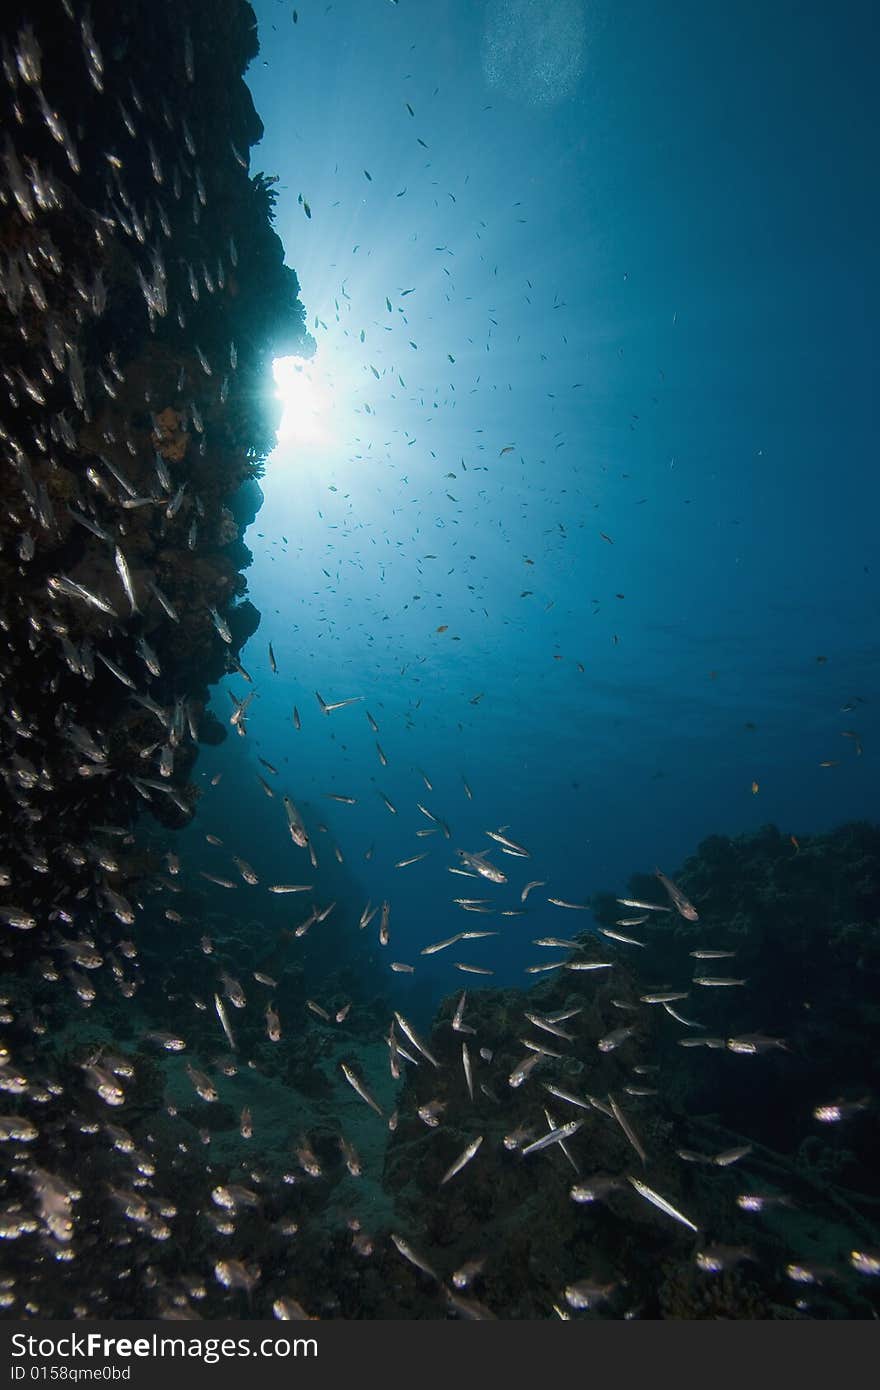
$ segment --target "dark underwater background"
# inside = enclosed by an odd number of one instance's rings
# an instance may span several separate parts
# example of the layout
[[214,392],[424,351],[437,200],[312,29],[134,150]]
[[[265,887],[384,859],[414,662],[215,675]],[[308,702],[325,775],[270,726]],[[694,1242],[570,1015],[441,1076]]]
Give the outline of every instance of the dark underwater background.
[[[44,0],[4,8],[0,209],[2,754],[0,1293],[7,1318],[874,1318],[880,1261],[877,1104],[880,958],[880,829],[876,821],[877,741],[876,16],[867,4],[591,4],[576,0],[337,0],[332,4]],[[284,797],[303,820],[309,844],[292,842]],[[580,1127],[531,1155],[523,1147],[575,1121]]]

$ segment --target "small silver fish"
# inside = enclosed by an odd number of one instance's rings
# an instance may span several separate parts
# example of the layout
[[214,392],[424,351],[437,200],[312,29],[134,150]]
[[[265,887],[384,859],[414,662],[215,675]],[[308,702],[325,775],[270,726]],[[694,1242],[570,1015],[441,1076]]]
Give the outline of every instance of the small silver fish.
[[421,1271],[439,1283],[439,1276],[423,1257],[418,1254],[403,1238],[392,1232],[390,1232],[390,1239],[401,1256]]
[[440,1065],[437,1060],[421,1041],[413,1028],[401,1014],[395,1011],[394,1016],[403,1033],[422,1055],[436,1067]]
[[622,943],[642,947],[646,944],[642,942],[609,928],[598,927],[598,930],[602,935],[608,938]]
[[114,553],[115,565],[123,586],[127,598],[129,602],[132,615],[139,613],[131,575],[125,556],[120,547],[116,544]]
[[521,1152],[523,1157],[542,1150],[558,1143],[562,1143],[574,1134],[582,1127],[583,1121],[570,1121],[562,1126],[552,1130],[547,1134],[523,1148]]
[[693,976],[693,983],[706,987],[730,987],[743,986],[748,983],[747,979],[742,978]]
[[711,1161],[715,1166],[724,1167],[730,1166],[748,1155],[753,1150],[753,1145],[746,1144],[723,1151],[713,1156]]
[[327,715],[336,710],[340,709],[364,699],[363,695],[349,698],[341,701],[328,703],[323,700],[320,694],[316,690],[315,694],[322,712]]
[[468,1260],[455,1271],[452,1276],[452,1282],[455,1288],[460,1290],[468,1288],[476,1277],[481,1273],[486,1261],[485,1257],[476,1259]]
[[553,1096],[583,1109],[588,1110],[593,1108],[592,1103],[588,1100],[581,1099],[570,1092],[552,1084],[548,1083],[544,1083],[544,1089]]
[[581,1280],[566,1287],[564,1291],[564,1296],[569,1306],[577,1310],[592,1309],[607,1301],[617,1285],[613,1283],[600,1285],[590,1280]]
[[473,853],[459,849],[457,852],[463,863],[481,876],[494,883],[503,884],[508,881],[506,876],[494,865],[488,862],[485,856],[487,852]]
[[214,627],[224,642],[227,644],[232,644],[232,636],[229,627],[225,621],[214,607],[209,607],[208,611],[211,617]]
[[215,993],[213,997],[216,1011],[222,1027],[229,1042],[230,1047],[233,1051],[237,1051],[237,1045],[235,1041],[222,999]]
[[446,1172],[440,1182],[440,1186],[444,1185],[470,1162],[479,1149],[483,1141],[483,1136],[479,1136],[467,1146]]
[[637,900],[621,898],[616,898],[617,903],[623,906],[647,911],[666,912],[671,912],[670,908],[664,905]]
[[347,1081],[355,1091],[379,1116],[384,1118],[384,1112],[369,1092],[359,1080],[351,1069],[346,1063],[341,1063],[340,1067]]
[[425,955],[430,955],[447,948],[462,939],[463,933],[457,933],[457,934],[440,942],[434,943],[421,950],[420,954]]
[[462,1063],[467,1087],[471,1102],[474,1098],[472,1070],[469,1051],[466,1042],[462,1044]]
[[516,842],[510,839],[501,832],[507,827],[502,827],[502,829],[497,831],[485,831],[486,835],[494,840],[504,848],[508,852],[519,857],[531,857],[530,851]]
[[148,587],[153,596],[171,620],[175,622],[179,622],[179,616],[176,610],[167,598],[153,581],[148,581]]
[[307,831],[300,815],[290,798],[286,794],[283,798],[283,803],[288,823],[289,832],[294,843],[301,848],[308,848],[309,841]]
[[116,611],[104,598],[65,576],[51,576],[48,581],[48,585],[53,593],[62,593],[69,597],[74,597],[86,602],[93,607],[113,618],[119,617]]
[[464,991],[459,1000],[452,1021],[452,1027],[455,1032],[466,1032],[472,1034],[476,1031],[468,1025],[463,1023],[463,1017],[465,1004],[468,992]]
[[[638,1154],[643,1163],[647,1163],[647,1157],[644,1149],[638,1137],[627,1118],[618,1105],[614,1098],[609,1094],[608,1099],[613,1115],[620,1126],[629,1142]],[[636,1180],[630,1179],[634,1184]]]
[[600,1051],[607,1052],[612,1051],[632,1036],[636,1030],[634,1026],[625,1026],[616,1029],[606,1035],[598,1041],[597,1046]]
[[508,1083],[511,1088],[517,1088],[527,1080],[538,1063],[547,1055],[539,1050],[531,1053],[520,1061],[510,1074],[508,1078]]
[[666,890],[675,908],[682,917],[690,921],[695,922],[699,920],[699,914],[675,883],[662,873],[659,868],[655,868],[655,875]]
[[218,1099],[218,1093],[210,1079],[202,1072],[197,1070],[187,1063],[186,1070],[196,1092],[203,1101],[215,1103]]
[[674,1219],[698,1234],[699,1227],[659,1194],[638,1179],[628,1175],[627,1179],[634,1188],[643,1198]]
[[530,892],[537,887],[546,886],[546,881],[531,881],[526,884],[521,893],[521,901],[525,903]]

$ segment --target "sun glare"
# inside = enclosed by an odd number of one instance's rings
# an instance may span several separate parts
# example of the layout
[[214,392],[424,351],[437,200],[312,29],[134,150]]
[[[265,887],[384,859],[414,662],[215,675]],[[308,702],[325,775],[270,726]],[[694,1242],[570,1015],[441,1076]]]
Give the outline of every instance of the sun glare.
[[279,445],[292,445],[314,448],[327,447],[332,441],[330,422],[332,415],[332,398],[330,386],[314,359],[292,356],[276,359],[273,364],[273,374],[283,411],[277,437]]

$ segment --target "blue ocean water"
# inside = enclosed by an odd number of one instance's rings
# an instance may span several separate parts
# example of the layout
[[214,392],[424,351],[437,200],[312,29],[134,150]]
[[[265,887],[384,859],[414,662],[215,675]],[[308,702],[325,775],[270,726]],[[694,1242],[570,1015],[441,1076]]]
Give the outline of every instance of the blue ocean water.
[[[738,835],[772,822],[787,834],[821,831],[875,812],[877,583],[874,562],[876,394],[871,322],[877,287],[869,230],[876,222],[867,51],[858,44],[862,7],[720,5],[632,5],[503,3],[420,6],[337,2],[328,6],[256,5],[263,50],[247,76],[266,131],[251,164],[279,177],[276,227],[299,277],[317,353],[288,387],[279,444],[266,466],[263,507],[250,530],[249,596],[264,616],[242,658],[256,685],[247,738],[204,758],[203,777],[221,766],[241,819],[238,852],[284,864],[291,853],[280,805],[266,801],[255,779],[259,754],[278,766],[287,791],[317,808],[364,899],[393,899],[394,951],[405,960],[448,929],[452,850],[485,847],[485,831],[504,826],[534,857],[512,865],[510,905],[529,876],[577,903],[622,884],[634,870],[680,864],[707,834]],[[469,944],[468,959],[495,970],[494,984],[519,983],[533,929],[558,929],[559,913],[536,898],[529,919],[506,918],[500,936]],[[459,982],[443,954],[394,985],[440,997]],[[453,837],[416,838],[419,799],[448,822]],[[322,716],[314,694],[362,700]],[[357,797],[356,807],[323,800],[327,791]],[[402,870],[392,865],[427,848],[428,858]]]

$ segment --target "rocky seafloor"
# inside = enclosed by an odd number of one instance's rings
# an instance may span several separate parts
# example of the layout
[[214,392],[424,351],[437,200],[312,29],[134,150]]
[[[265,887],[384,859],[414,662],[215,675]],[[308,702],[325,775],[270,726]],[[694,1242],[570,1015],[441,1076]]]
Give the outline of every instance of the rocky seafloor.
[[[148,902],[135,930],[143,988],[123,1005],[103,970],[93,972],[96,999],[88,1006],[35,971],[15,982],[8,1020],[9,1075],[26,1074],[29,1089],[10,1106],[39,1130],[26,1144],[3,1146],[10,1161],[4,1185],[9,1315],[29,1309],[53,1316],[444,1318],[842,1319],[876,1317],[878,1305],[877,1059],[865,1041],[876,1034],[880,829],[857,823],[793,843],[770,826],[755,835],[706,839],[675,879],[701,913],[698,925],[668,914],[640,927],[641,949],[600,933],[620,931],[616,899],[599,894],[575,959],[612,962],[609,971],[558,970],[529,990],[473,987],[446,1000],[416,1046],[397,1030],[397,1081],[388,1071],[392,1003],[370,990],[368,962],[345,974],[343,935],[355,927],[353,898],[320,986],[324,1013],[311,1009],[301,961],[257,924],[214,908],[205,919],[214,953],[171,949]],[[268,1039],[252,982],[247,1009],[232,1009],[236,1051],[222,1050],[209,1004],[193,1022],[191,1002],[216,988],[218,962],[250,982],[253,966],[274,971],[272,995],[286,1026],[282,1045]],[[691,951],[707,940],[734,960],[749,988],[696,989]],[[118,1110],[82,1078],[95,1056],[125,1094]],[[46,1199],[47,1175],[68,1192],[71,1229],[66,1239]],[[581,1122],[565,1143],[528,1154],[527,1145],[573,1120]],[[191,1057],[218,1096],[206,1104],[185,1074]],[[372,1105],[338,1082],[343,1062],[369,1089]],[[626,893],[641,899],[655,884],[648,874],[633,876]],[[471,1163],[449,1175],[476,1135],[482,1141]],[[180,1036],[185,1017],[186,1052],[169,1053],[163,1040]]]

